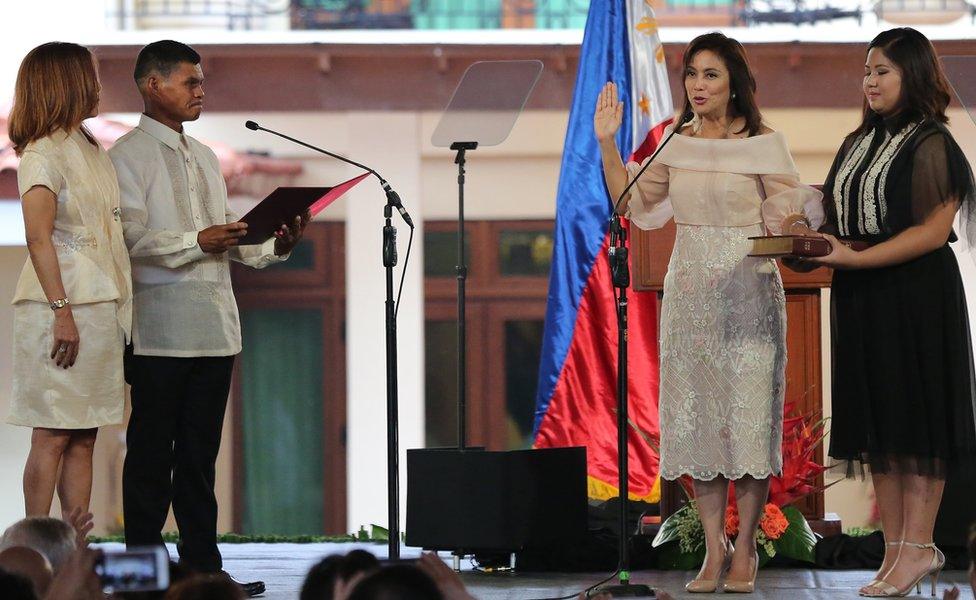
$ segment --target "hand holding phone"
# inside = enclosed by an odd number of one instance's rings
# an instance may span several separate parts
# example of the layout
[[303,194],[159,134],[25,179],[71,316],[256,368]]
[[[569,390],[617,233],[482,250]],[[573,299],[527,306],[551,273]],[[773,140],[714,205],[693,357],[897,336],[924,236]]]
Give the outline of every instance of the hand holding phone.
[[129,592],[166,590],[169,586],[169,554],[163,546],[147,546],[145,547],[134,547],[118,551],[107,551],[95,562],[94,569],[101,582],[103,591],[110,593],[115,592]]

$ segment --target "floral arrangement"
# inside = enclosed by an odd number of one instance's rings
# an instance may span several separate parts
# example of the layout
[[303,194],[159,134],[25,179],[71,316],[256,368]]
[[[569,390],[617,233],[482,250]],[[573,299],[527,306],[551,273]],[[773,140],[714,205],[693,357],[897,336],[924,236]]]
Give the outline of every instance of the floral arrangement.
[[[817,479],[827,469],[813,460],[814,454],[826,435],[825,420],[814,422],[808,417],[794,415],[795,407],[792,403],[786,406],[785,413],[791,416],[784,419],[782,452],[783,456],[783,470],[781,475],[771,477],[769,499],[760,518],[757,533],[757,544],[761,566],[777,554],[800,561],[813,562],[816,537],[799,509],[792,505],[797,500],[817,490]],[[699,567],[705,555],[704,532],[701,525],[691,478],[685,477],[679,480],[689,502],[665,520],[652,544],[660,550],[659,567],[691,570]],[[739,529],[739,517],[732,483],[725,519],[725,533],[732,539]],[[644,439],[658,450],[657,439],[639,431]]]

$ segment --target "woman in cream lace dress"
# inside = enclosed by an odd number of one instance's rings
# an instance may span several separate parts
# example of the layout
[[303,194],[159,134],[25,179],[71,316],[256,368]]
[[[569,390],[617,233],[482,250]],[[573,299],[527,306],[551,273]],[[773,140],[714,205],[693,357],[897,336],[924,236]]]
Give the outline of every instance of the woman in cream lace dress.
[[[706,557],[699,576],[686,587],[691,592],[714,592],[724,568],[728,568],[725,591],[753,591],[757,563],[755,531],[768,494],[768,476],[780,473],[786,342],[785,294],[775,261],[748,257],[751,236],[789,232],[793,227],[816,226],[822,221],[821,195],[814,189],[801,185],[784,136],[765,128],[754,99],[755,84],[740,43],[715,32],[693,40],[684,56],[685,110],[695,117],[674,136],[636,183],[626,211],[633,223],[644,229],[660,227],[673,216],[677,226],[676,240],[665,280],[660,333],[660,380],[661,476],[668,479],[691,475],[706,537]],[[622,163],[614,139],[623,112],[614,85],[609,83],[597,103],[595,130],[600,143],[608,189],[615,198],[644,165]],[[734,480],[741,524],[734,552],[723,531],[729,482]]]

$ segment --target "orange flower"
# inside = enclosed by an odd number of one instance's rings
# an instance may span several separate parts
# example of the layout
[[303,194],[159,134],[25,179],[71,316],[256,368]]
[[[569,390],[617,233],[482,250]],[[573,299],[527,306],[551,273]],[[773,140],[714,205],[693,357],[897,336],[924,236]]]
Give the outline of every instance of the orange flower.
[[760,527],[768,539],[774,540],[779,538],[787,530],[789,523],[787,519],[781,510],[776,504],[770,503],[765,505],[764,513],[760,520]]
[[739,519],[737,511],[735,507],[731,505],[727,506],[725,522],[725,535],[731,538],[737,535],[739,527]]

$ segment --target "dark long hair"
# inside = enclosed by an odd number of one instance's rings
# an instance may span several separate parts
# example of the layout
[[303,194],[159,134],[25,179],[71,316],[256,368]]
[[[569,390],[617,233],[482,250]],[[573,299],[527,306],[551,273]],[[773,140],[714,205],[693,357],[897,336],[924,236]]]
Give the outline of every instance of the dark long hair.
[[[745,127],[736,133],[747,131],[750,137],[759,134],[762,128],[762,117],[755,99],[757,85],[748,63],[745,51],[741,43],[718,32],[712,32],[698,36],[692,40],[684,52],[682,70],[683,81],[692,60],[699,52],[706,50],[712,51],[722,60],[730,74],[730,91],[732,95],[730,101],[732,118],[741,116],[745,118]],[[686,92],[682,115],[688,114],[692,109],[691,104]]]
[[[913,28],[905,27],[883,31],[870,42],[865,55],[873,48],[879,49],[901,71],[901,91],[897,111],[907,121],[929,119],[943,124],[948,122],[946,110],[951,98],[949,85],[933,45],[925,36]],[[862,123],[851,135],[860,134],[874,127],[882,120],[882,116],[871,109],[865,97],[862,110]]]

